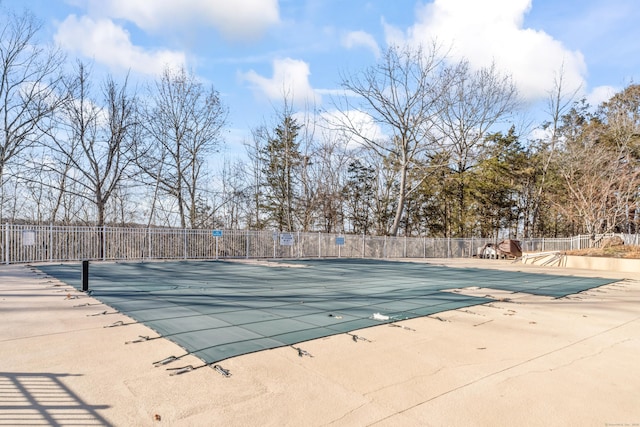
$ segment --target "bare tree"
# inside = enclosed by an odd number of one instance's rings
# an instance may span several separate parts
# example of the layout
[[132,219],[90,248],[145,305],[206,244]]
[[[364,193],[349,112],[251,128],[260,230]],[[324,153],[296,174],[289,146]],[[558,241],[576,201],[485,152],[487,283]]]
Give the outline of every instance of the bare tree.
[[567,116],[576,100],[580,87],[567,91],[564,79],[564,67],[561,68],[554,79],[553,88],[549,91],[547,101],[547,113],[550,119],[542,125],[546,136],[537,142],[539,164],[535,165],[538,170],[536,182],[532,183],[533,189],[531,196],[527,198],[523,228],[523,237],[529,237],[536,232],[540,216],[541,209],[544,204],[550,172],[550,166],[556,159],[563,130],[563,117]]
[[640,169],[621,159],[627,157],[622,148],[612,149],[591,136],[585,135],[578,140],[570,142],[560,158],[560,166],[567,194],[568,204],[558,206],[562,211],[574,217],[583,224],[585,231],[592,235],[611,232],[620,224],[630,203],[635,201],[640,183]]
[[560,197],[557,206],[565,215],[579,222],[587,233],[594,235],[619,230],[626,230],[629,226],[629,210],[636,206],[640,197],[640,101],[640,86],[631,85],[600,106],[597,112],[591,112],[587,103],[576,104],[569,113],[563,116],[561,125],[563,145],[553,165],[559,172],[563,179],[563,187],[566,191],[565,198]]
[[19,15],[2,10],[0,18],[0,121],[3,127],[0,139],[0,217],[3,217],[4,197],[4,184],[8,165],[13,161],[17,160],[21,153],[34,146],[40,134],[42,122],[56,109],[62,100],[57,92],[61,82],[61,65],[64,60],[63,55],[56,49],[39,45],[36,36],[41,27],[29,11]]
[[262,188],[261,184],[264,179],[262,169],[261,153],[264,147],[266,139],[263,137],[264,127],[258,127],[252,131],[252,143],[246,142],[244,145],[248,160],[246,172],[247,180],[246,189],[249,201],[248,204],[247,227],[260,230],[264,228],[265,222],[263,217],[261,205],[262,195]]
[[516,87],[509,76],[501,73],[494,65],[474,71],[467,60],[463,60],[456,67],[449,70],[449,84],[436,100],[440,113],[436,125],[438,129],[440,143],[450,157],[449,166],[455,178],[457,206],[457,236],[466,236],[465,214],[468,210],[466,201],[467,183],[467,172],[477,164],[485,148],[485,137],[490,129],[514,111],[518,104]]
[[350,150],[345,149],[344,141],[328,136],[320,141],[314,156],[315,162],[311,170],[312,181],[317,184],[317,196],[314,204],[317,208],[318,221],[321,230],[328,233],[345,231],[345,221],[346,217],[344,196],[349,166],[353,158]]
[[314,177],[314,172],[320,160],[315,157],[318,153],[319,147],[316,141],[316,122],[314,114],[309,114],[308,107],[303,114],[297,114],[302,125],[299,133],[300,146],[300,166],[299,173],[300,193],[298,205],[295,213],[302,232],[306,232],[311,231],[323,215],[319,210],[320,196],[323,179]]
[[345,207],[345,215],[349,225],[349,230],[355,233],[369,234],[374,225],[374,208],[377,198],[377,176],[375,168],[364,163],[362,159],[356,158],[349,162],[347,170],[347,177],[342,190],[342,201]]
[[167,68],[155,85],[150,96],[150,103],[145,107],[144,122],[147,139],[147,146],[138,153],[140,166],[147,176],[149,183],[157,189],[157,193],[175,198],[181,227],[195,227],[198,222],[198,207],[204,190],[206,156],[212,153],[220,143],[221,133],[227,117],[227,110],[223,105],[217,91],[212,87],[208,89],[192,74],[188,74],[184,69],[172,70]]
[[127,80],[120,86],[109,76],[102,87],[102,100],[93,94],[90,79],[90,72],[83,63],[78,62],[75,75],[67,81],[69,96],[62,109],[58,131],[50,133],[56,149],[71,165],[74,173],[66,173],[60,170],[60,175],[77,183],[80,189],[75,195],[88,201],[95,207],[95,223],[99,226],[104,225],[106,208],[114,192],[123,182],[130,170],[133,160],[134,131],[136,123],[135,98],[128,93]]
[[[394,218],[387,233],[393,235],[397,234],[404,212],[407,195],[418,187],[420,180],[412,185],[409,181],[409,173],[413,171],[417,177],[425,174],[416,172],[426,164],[434,148],[432,134],[433,127],[439,112],[437,100],[448,86],[447,74],[441,74],[445,66],[444,57],[434,43],[429,50],[394,47],[388,49],[379,63],[355,74],[342,77],[342,86],[346,92],[345,96],[336,102],[339,113],[338,126],[380,157],[389,159],[397,166],[399,175]],[[372,135],[369,128],[363,127],[361,117],[369,117],[380,129],[382,134]]]
[[222,227],[229,229],[240,229],[251,221],[251,201],[250,168],[244,159],[232,159],[225,158],[212,184],[215,190],[210,192],[209,199],[205,202],[211,204],[203,214],[204,218],[200,225],[211,228]]
[[[599,113],[606,122],[606,131],[602,139],[617,157],[618,163],[617,178],[621,187],[612,198],[617,206],[618,218],[610,217],[608,223],[619,231],[637,232],[637,217],[640,211],[638,207],[640,200],[640,85],[632,84],[601,105]],[[622,187],[622,182],[626,182],[626,186]]]

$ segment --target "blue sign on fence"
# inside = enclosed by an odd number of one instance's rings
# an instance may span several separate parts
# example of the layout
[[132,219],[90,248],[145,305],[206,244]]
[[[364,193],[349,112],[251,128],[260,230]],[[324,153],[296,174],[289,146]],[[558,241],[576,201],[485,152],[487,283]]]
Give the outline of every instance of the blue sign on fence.
[[212,233],[213,237],[222,237],[223,235],[223,231],[221,230],[213,230]]
[[339,236],[335,238],[335,244],[339,246],[344,246],[345,244],[345,237],[343,236]]

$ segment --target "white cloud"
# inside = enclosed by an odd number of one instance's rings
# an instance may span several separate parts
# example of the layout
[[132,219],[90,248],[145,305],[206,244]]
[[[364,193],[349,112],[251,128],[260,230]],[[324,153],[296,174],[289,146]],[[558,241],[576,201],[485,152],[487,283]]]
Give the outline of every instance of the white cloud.
[[309,66],[306,62],[289,58],[273,60],[273,76],[270,78],[264,77],[252,70],[241,75],[243,79],[253,84],[254,88],[265,95],[271,100],[281,101],[285,98],[294,105],[299,107],[310,104],[321,104],[321,96],[313,90],[309,82],[310,71]]
[[563,80],[568,88],[585,87],[586,65],[582,54],[577,51],[570,51],[560,42],[544,32],[523,27],[524,16],[531,8],[531,0],[435,0],[417,8],[417,21],[405,34],[392,26],[385,26],[388,44],[430,44],[434,39],[446,48],[451,47],[451,54],[454,59],[466,58],[474,68],[489,66],[493,62],[506,72],[512,75],[524,99],[533,100],[546,97],[553,86],[554,77],[562,67],[564,71]]
[[172,30],[191,31],[194,26],[213,26],[225,37],[235,40],[250,40],[259,37],[265,30],[279,22],[279,13],[278,0],[183,0],[179,1],[173,0],[76,0],[77,4],[84,5],[91,16],[97,16],[124,19],[134,23],[141,29],[154,32]]
[[591,106],[596,107],[600,104],[608,100],[620,91],[612,86],[599,86],[592,89],[590,93],[586,95],[586,100]]
[[[381,141],[387,138],[387,137],[381,128],[368,113],[357,110],[340,111],[334,110],[324,112],[320,114],[319,118],[321,133],[321,137],[328,141],[341,140],[345,142],[345,148],[350,149],[357,149],[367,145],[364,139],[371,141]],[[355,133],[344,131],[345,127],[355,130]]]
[[184,54],[180,52],[167,50],[159,50],[151,52],[145,50],[132,44],[128,32],[108,19],[95,20],[86,16],[78,18],[74,15],[70,15],[61,23],[55,36],[55,40],[61,47],[69,52],[81,54],[107,66],[112,69],[121,70],[129,70],[154,75],[160,74],[166,66],[177,67],[184,66],[186,59]]
[[369,49],[378,58],[380,55],[380,49],[377,43],[372,35],[366,32],[362,31],[353,31],[355,32],[350,32],[343,37],[342,42],[343,46],[347,48],[347,49],[351,49],[359,47],[363,47]]
[[551,139],[553,131],[552,131],[551,127],[546,128],[540,127],[535,127],[526,135],[528,140],[533,141],[548,141]]

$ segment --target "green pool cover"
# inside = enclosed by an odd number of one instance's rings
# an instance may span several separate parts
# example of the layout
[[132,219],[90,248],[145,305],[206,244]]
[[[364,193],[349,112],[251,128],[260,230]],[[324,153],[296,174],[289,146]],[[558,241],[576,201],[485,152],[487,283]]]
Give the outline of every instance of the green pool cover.
[[[419,263],[356,259],[292,260],[285,265],[274,262],[264,265],[217,261],[185,261],[134,263],[91,263],[89,285],[93,297],[149,327],[209,364],[247,353],[290,345],[313,339],[347,332],[382,324],[485,303],[494,300],[442,291],[446,289],[476,286],[555,297],[562,297],[616,281],[612,279],[552,275],[470,268],[455,268]],[[39,270],[81,289],[81,264],[73,265],[40,265]]]

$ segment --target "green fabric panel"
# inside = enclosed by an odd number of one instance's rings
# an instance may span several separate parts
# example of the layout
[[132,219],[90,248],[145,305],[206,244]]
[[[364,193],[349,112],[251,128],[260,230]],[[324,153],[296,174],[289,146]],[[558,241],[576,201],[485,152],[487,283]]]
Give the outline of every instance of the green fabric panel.
[[[146,325],[208,363],[213,363],[232,357],[257,351],[295,344],[314,339],[398,321],[486,303],[494,300],[442,291],[448,289],[477,286],[558,298],[617,281],[605,278],[599,279],[470,268],[453,268],[418,263],[355,259],[287,260],[301,268],[282,267],[274,263],[269,266],[217,261],[179,261],[144,263],[91,263],[90,268],[90,288],[94,297]],[[81,263],[58,265],[40,265],[38,269],[77,288],[81,288]],[[390,316],[388,320],[372,319],[374,313]]]

